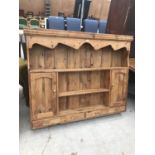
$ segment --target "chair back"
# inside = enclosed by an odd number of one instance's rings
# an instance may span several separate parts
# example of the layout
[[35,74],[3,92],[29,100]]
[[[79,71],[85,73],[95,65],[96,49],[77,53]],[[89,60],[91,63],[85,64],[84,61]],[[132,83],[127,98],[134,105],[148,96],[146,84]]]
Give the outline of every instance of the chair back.
[[84,22],[84,31],[87,32],[92,32],[97,33],[98,27],[98,21],[96,20],[89,19],[85,19]]
[[78,18],[74,18],[68,17],[66,18],[67,24],[67,30],[72,31],[81,31],[80,23],[80,19]]
[[19,18],[19,29],[23,29],[27,27],[28,23],[27,25],[27,20],[26,19],[22,17],[23,18]]
[[47,28],[49,29],[53,29],[64,30],[64,25],[65,27],[64,22],[64,17],[53,16],[49,16],[48,19],[48,23]]
[[33,28],[40,28],[39,20],[35,19],[31,19],[30,22],[30,27]]
[[107,21],[105,20],[100,20],[99,23],[99,33],[105,33],[106,31]]

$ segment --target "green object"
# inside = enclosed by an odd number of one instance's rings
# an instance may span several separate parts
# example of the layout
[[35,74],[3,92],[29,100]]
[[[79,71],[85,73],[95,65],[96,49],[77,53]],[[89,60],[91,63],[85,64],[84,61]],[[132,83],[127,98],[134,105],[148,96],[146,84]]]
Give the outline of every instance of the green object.
[[30,26],[33,28],[39,28],[39,26],[33,25]]
[[19,29],[23,29],[27,27],[27,20],[23,18],[20,18],[19,21]]
[[32,28],[39,28],[40,26],[39,25],[39,21],[35,19],[32,19],[30,22]]
[[28,26],[22,25],[24,24],[19,24],[19,29],[23,29],[27,27]]

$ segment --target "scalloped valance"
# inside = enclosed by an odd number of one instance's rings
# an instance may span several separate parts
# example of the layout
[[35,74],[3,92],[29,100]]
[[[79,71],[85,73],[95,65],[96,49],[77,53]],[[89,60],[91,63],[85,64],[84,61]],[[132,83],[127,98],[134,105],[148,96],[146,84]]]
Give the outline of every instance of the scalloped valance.
[[60,44],[70,47],[77,50],[83,45],[87,43],[88,44],[94,48],[94,50],[98,50],[105,47],[110,46],[111,46],[114,51],[115,49],[115,51],[126,47],[127,51],[130,51],[130,43],[132,39],[132,37],[130,36],[114,35],[108,34],[99,34],[80,32],[74,32],[55,30],[44,30],[46,31],[40,30],[25,30],[24,32],[26,36],[27,43],[27,47],[30,48],[32,48],[34,44],[38,44],[48,48],[53,49],[57,47]]

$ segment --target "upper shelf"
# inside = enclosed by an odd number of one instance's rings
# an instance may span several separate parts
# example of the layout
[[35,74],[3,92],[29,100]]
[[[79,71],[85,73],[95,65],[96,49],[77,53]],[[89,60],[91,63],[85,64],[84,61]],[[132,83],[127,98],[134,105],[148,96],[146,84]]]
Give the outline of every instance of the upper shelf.
[[130,48],[130,43],[133,39],[133,37],[132,36],[122,35],[106,34],[102,34],[83,32],[68,31],[60,30],[50,30],[36,29],[38,30],[30,29],[26,29],[24,30],[24,34],[25,34],[28,47],[29,48],[33,48],[31,47],[35,44],[38,44],[44,46],[48,48],[53,49],[59,45],[60,44],[62,44],[77,50],[78,49],[84,44],[86,43],[91,45],[94,49],[94,50],[98,50],[105,47],[110,46],[114,49],[112,50],[118,50],[122,48],[126,48],[129,52]]
[[102,68],[81,68],[67,69],[31,69],[30,72],[34,73],[41,72],[39,73],[44,72],[51,72],[49,73],[54,72],[77,72],[92,71],[98,71],[105,70],[120,69],[128,69],[128,67],[102,67],[104,68],[100,67]]

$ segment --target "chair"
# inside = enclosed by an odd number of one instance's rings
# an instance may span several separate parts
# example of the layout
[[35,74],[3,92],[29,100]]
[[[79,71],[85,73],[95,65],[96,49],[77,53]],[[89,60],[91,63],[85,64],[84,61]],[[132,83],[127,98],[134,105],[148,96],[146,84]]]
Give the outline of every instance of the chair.
[[107,21],[103,20],[100,20],[99,23],[99,33],[105,33],[106,31],[106,29]]
[[68,17],[66,18],[67,24],[67,30],[72,31],[81,31],[80,24],[80,19],[78,18],[74,18]]
[[40,25],[39,20],[35,19],[31,19],[30,22],[30,27],[33,28],[40,28]]
[[48,22],[47,28],[49,29],[53,29],[64,30],[64,17],[53,16],[49,16],[48,19],[47,23]]
[[23,29],[27,27],[28,26],[27,21],[24,17],[20,17],[19,20],[19,29]]
[[87,32],[92,32],[97,33],[98,25],[98,21],[96,20],[89,19],[85,19],[84,22],[84,31]]

